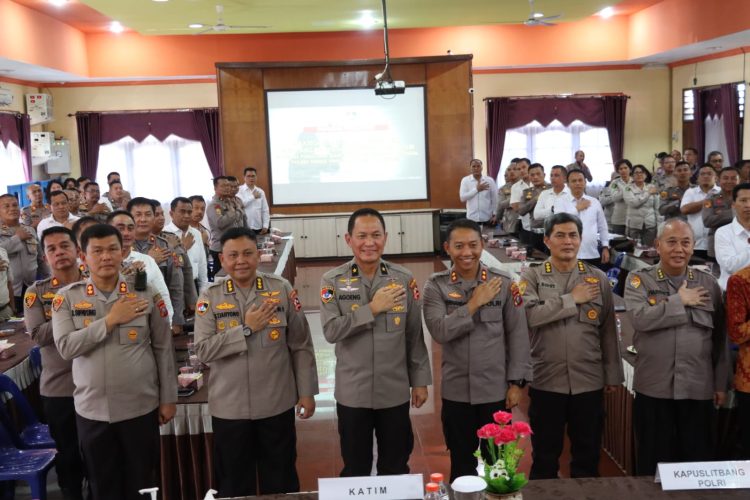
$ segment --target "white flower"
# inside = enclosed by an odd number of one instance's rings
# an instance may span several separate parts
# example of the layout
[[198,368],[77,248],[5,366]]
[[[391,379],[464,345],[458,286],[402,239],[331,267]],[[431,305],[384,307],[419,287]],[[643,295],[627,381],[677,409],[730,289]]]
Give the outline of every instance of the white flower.
[[504,466],[504,461],[500,460],[490,469],[489,474],[490,479],[494,479],[493,480],[501,478],[505,479],[509,479],[509,476]]

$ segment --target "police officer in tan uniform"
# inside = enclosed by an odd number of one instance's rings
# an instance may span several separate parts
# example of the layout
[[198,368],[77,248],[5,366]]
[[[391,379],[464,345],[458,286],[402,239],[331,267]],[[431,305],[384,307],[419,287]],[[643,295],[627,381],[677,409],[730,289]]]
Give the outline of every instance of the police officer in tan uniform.
[[531,241],[535,249],[542,251],[546,251],[542,241],[544,220],[533,219],[533,213],[540,195],[545,190],[551,188],[551,185],[545,182],[545,175],[544,168],[541,164],[535,163],[529,167],[529,178],[532,186],[523,191],[518,212],[522,217],[528,214],[530,219]]
[[659,214],[665,217],[665,219],[676,218],[686,220],[686,216],[681,213],[680,208],[681,201],[685,191],[691,187],[690,180],[691,172],[690,165],[686,162],[682,161],[677,163],[674,172],[674,176],[676,181],[676,185],[667,187],[660,192]]
[[510,199],[512,186],[518,179],[515,163],[511,163],[506,169],[505,176],[506,183],[498,189],[498,204],[496,214],[496,220],[502,222],[503,231],[511,235],[516,232],[518,221],[518,213],[514,211],[510,208]]
[[44,194],[41,187],[38,183],[33,183],[27,187],[26,192],[31,203],[23,208],[21,212],[21,222],[25,225],[36,228],[39,222],[44,218],[48,217],[52,213],[49,205],[44,203]]
[[77,263],[78,247],[71,229],[57,226],[49,228],[42,233],[42,244],[46,259],[52,271],[52,277],[37,282],[28,288],[24,296],[25,320],[26,329],[30,334],[32,339],[41,347],[42,369],[39,388],[48,425],[57,449],[55,464],[59,486],[64,499],[69,500],[83,499],[82,491],[84,470],[79,450],[73,397],[74,387],[71,371],[72,363],[61,358],[54,344],[51,319],[53,298],[61,288],[85,278]]
[[122,255],[121,236],[115,227],[98,224],[86,229],[81,236],[82,257],[91,274],[90,278],[62,289],[52,301],[52,326],[55,343],[62,358],[73,361],[74,400],[80,445],[94,499],[139,499],[138,489],[153,487],[158,481],[155,475],[159,450],[159,425],[169,422],[176,412],[177,384],[174,355],[165,302],[149,289],[142,291],[135,289],[133,277],[120,274]]
[[557,213],[545,220],[545,240],[552,256],[541,265],[524,271],[519,285],[522,290],[531,337],[531,354],[533,378],[529,392],[531,401],[529,415],[532,429],[533,462],[530,479],[553,479],[558,477],[558,467],[566,425],[571,444],[571,477],[597,477],[600,454],[602,426],[604,416],[603,393],[614,391],[624,380],[619,344],[616,332],[613,294],[606,275],[600,270],[577,259],[582,229],[580,219],[568,213]]
[[350,217],[345,238],[354,255],[352,260],[325,273],[321,285],[321,320],[326,341],[335,344],[336,362],[335,394],[342,457],[344,464],[341,476],[367,476],[372,470],[373,430],[377,435],[377,471],[379,475],[402,474],[409,472],[408,460],[413,448],[413,436],[409,416],[409,405],[420,408],[428,398],[427,387],[432,382],[429,361],[424,339],[417,283],[406,268],[381,260],[387,237],[384,220],[379,212],[370,208],[356,210]]
[[284,278],[257,271],[259,256],[254,232],[246,228],[233,228],[224,233],[221,240],[223,265],[229,277],[210,286],[201,296],[197,304],[195,345],[199,358],[211,366],[208,402],[212,417],[214,437],[214,452],[219,494],[223,497],[230,497],[294,492],[300,490],[296,467],[295,404],[298,418],[307,419],[313,415],[315,408],[314,395],[319,393],[315,357],[308,324],[296,293]]
[[93,217],[100,223],[106,223],[106,220],[109,213],[112,212],[112,208],[106,203],[101,202],[100,198],[100,186],[95,182],[92,181],[85,184],[83,195],[83,207],[79,209],[80,215],[87,215]]
[[[213,180],[214,185],[215,195],[209,203],[206,209],[210,233],[210,238],[209,251],[213,255],[214,265],[214,275],[221,267],[219,253],[221,249],[220,241],[223,233],[229,229],[236,227],[247,227],[246,215],[240,200],[239,202],[235,199],[232,182],[230,182],[230,178],[226,176],[219,176]],[[209,275],[209,280],[213,277]]]
[[[20,211],[16,197],[10,194],[0,195],[0,244],[7,252],[10,262],[10,267],[13,273],[13,281],[15,308],[16,313],[23,311],[23,297],[25,289],[36,281],[42,257],[38,249],[38,241],[36,232],[32,227],[19,222]],[[46,266],[42,263],[42,275],[46,274]]]
[[[135,223],[135,239],[133,243],[133,249],[137,252],[151,256],[157,263],[167,285],[173,310],[172,325],[172,331],[176,334],[182,333],[186,322],[184,312],[186,308],[185,297],[185,287],[184,278],[178,256],[169,247],[169,243],[164,239],[151,233],[155,213],[154,208],[155,201],[142,197],[135,197],[128,204],[128,211],[132,216]],[[195,292],[189,298],[195,298]]]
[[684,221],[673,219],[661,227],[655,246],[660,258],[659,264],[631,273],[625,286],[624,299],[632,315],[635,332],[634,345],[637,352],[633,383],[635,395],[633,418],[636,439],[636,475],[654,475],[658,462],[704,461],[713,459],[712,432],[715,405],[723,404],[729,384],[730,370],[722,291],[713,275],[687,266],[693,251],[694,237],[691,227]]
[[442,419],[444,436],[451,455],[451,481],[460,476],[476,474],[477,461],[473,454],[476,447],[476,430],[485,424],[493,422],[493,414],[498,411],[513,408],[519,403],[526,381],[531,378],[529,358],[529,340],[525,314],[520,291],[508,273],[484,266],[480,261],[483,245],[481,230],[475,222],[465,219],[452,222],[447,231],[447,240],[443,246],[453,262],[451,269],[433,274],[425,285],[423,310],[426,325],[434,340],[442,345]]
[[717,229],[731,223],[734,217],[734,212],[732,206],[732,193],[734,188],[739,182],[739,171],[733,167],[724,167],[718,175],[720,191],[718,193],[710,194],[704,203],[701,213],[703,224],[708,230],[708,256],[715,259],[714,238]]

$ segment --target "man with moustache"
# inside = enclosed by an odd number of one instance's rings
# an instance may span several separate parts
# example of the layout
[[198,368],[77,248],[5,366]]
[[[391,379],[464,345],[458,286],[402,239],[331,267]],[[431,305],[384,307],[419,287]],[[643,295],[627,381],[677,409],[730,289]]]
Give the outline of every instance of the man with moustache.
[[709,196],[704,203],[701,213],[704,227],[708,229],[707,249],[709,257],[713,260],[715,259],[715,234],[718,229],[730,223],[734,216],[732,208],[732,195],[734,187],[739,184],[739,172],[733,167],[725,167],[718,175],[720,191]]
[[36,228],[40,221],[50,215],[51,211],[48,205],[44,203],[44,194],[41,186],[37,183],[33,183],[27,187],[26,192],[27,196],[30,201],[30,205],[24,207],[21,212],[21,222],[26,225]]
[[37,226],[37,233],[40,239],[42,234],[47,228],[63,226],[69,228],[80,218],[69,213],[69,201],[67,195],[64,191],[55,191],[50,194],[50,204],[52,212],[50,216],[41,220]]
[[668,188],[660,192],[660,200],[659,213],[667,219],[676,218],[686,220],[686,216],[681,213],[680,208],[681,201],[684,194],[691,187],[690,180],[691,173],[690,166],[687,162],[681,161],[676,164],[674,173],[676,185]]
[[460,201],[466,203],[467,218],[481,224],[487,224],[494,225],[496,221],[495,217],[495,213],[497,205],[497,186],[492,178],[482,174],[482,162],[477,159],[473,159],[470,163],[471,174],[462,179],[460,187]]

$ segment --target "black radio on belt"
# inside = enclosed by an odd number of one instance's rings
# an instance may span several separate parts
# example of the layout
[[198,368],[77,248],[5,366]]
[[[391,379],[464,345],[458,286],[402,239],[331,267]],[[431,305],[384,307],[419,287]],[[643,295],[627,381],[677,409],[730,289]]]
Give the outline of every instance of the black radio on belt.
[[136,270],[134,287],[136,291],[146,291],[147,287],[147,274],[145,270]]

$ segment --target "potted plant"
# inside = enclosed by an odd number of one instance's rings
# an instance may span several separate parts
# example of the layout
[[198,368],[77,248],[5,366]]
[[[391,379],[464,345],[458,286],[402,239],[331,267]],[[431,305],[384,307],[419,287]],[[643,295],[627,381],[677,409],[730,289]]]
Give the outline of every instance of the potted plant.
[[482,459],[484,464],[484,478],[487,484],[485,491],[485,497],[489,499],[520,500],[524,497],[520,491],[528,482],[524,473],[517,471],[519,462],[525,452],[519,448],[520,439],[533,433],[528,423],[524,422],[512,422],[512,413],[499,411],[493,414],[494,423],[489,423],[478,429],[479,446],[474,455]]

